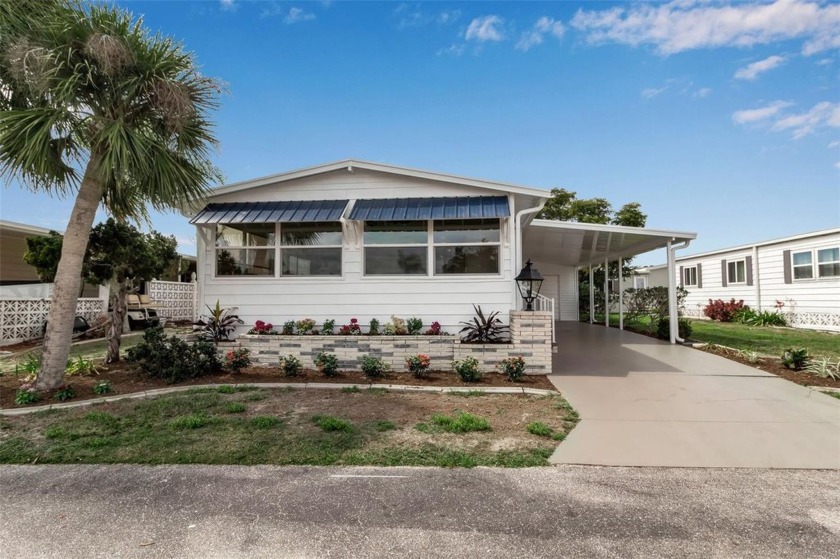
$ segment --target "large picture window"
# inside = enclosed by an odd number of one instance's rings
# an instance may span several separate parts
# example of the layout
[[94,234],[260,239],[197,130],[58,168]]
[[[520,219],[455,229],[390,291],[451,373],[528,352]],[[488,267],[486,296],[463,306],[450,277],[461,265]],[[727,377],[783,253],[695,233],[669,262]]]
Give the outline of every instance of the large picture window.
[[231,225],[218,225],[216,231],[216,276],[238,276],[242,275],[271,276],[275,275],[275,224],[233,224]]
[[[365,275],[412,275],[499,274],[500,238],[500,221],[496,219],[464,219],[459,220],[417,221],[369,221],[364,224]],[[433,267],[428,264],[431,258]]]
[[307,222],[303,223],[284,223],[280,225],[281,274],[292,276],[340,276],[342,265],[342,229],[340,223],[332,222]]
[[791,266],[793,274],[793,280],[804,280],[840,278],[840,248],[832,247],[833,248],[815,249],[791,253]]

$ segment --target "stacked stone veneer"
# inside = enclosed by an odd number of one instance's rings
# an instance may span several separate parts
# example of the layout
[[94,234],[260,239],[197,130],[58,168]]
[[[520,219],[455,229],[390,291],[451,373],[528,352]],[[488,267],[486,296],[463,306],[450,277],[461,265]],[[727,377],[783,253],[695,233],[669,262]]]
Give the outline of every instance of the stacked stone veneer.
[[[503,344],[462,344],[456,336],[342,336],[296,335],[291,336],[239,335],[233,345],[249,349],[253,363],[268,365],[276,365],[280,356],[291,354],[299,358],[305,367],[313,367],[313,359],[321,352],[332,353],[338,357],[340,370],[360,370],[361,358],[367,355],[379,357],[397,371],[406,370],[405,359],[410,355],[425,354],[430,356],[432,370],[450,370],[454,361],[469,356],[476,358],[482,371],[493,372],[501,360],[510,357],[521,356],[526,360],[528,374],[547,374],[551,372],[552,347],[551,342],[551,313],[514,311],[510,313],[511,343]],[[232,345],[222,345],[219,350],[227,351]]]

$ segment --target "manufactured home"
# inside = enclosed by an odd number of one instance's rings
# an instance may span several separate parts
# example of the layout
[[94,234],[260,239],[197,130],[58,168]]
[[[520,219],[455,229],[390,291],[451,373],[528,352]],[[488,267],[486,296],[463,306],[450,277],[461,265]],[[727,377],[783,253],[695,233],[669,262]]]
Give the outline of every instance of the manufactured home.
[[[791,326],[840,331],[840,228],[834,228],[676,258],[675,279],[689,292],[685,302],[685,315],[703,318],[703,310],[710,300],[743,300],[745,304],[756,310],[776,310],[784,314]],[[669,276],[667,266],[662,265],[639,270],[651,285],[667,285]]]
[[529,258],[544,278],[537,302],[538,309],[552,311],[556,320],[578,321],[577,269],[625,258],[662,247],[671,247],[672,253],[695,237],[692,233],[540,220],[535,218],[551,194],[546,190],[363,161],[346,160],[218,187],[212,193],[206,206],[195,209],[190,218],[197,230],[199,303],[237,308],[246,328],[260,320],[277,324],[310,317],[319,324],[330,318],[343,325],[354,317],[364,326],[373,318],[386,322],[392,315],[421,318],[426,325],[438,321],[446,332],[457,332],[459,322],[472,318],[474,304],[486,311],[500,311],[502,319],[523,305],[514,279]]

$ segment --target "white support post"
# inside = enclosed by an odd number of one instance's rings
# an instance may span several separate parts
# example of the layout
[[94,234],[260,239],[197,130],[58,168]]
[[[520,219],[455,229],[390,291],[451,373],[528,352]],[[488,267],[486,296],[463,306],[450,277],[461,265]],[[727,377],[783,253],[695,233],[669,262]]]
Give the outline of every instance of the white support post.
[[609,327],[609,260],[605,258],[604,267],[604,271],[605,275],[604,280],[604,296],[605,326]]
[[589,267],[589,320],[590,324],[594,324],[594,285],[592,264],[590,262]]
[[678,317],[677,308],[676,285],[676,273],[675,256],[672,247],[672,241],[668,240],[666,248],[667,252],[668,284],[668,288],[669,332],[670,343],[675,345],[678,335]]
[[619,311],[619,329],[622,330],[624,329],[623,315],[623,258],[618,258],[618,287],[619,295],[618,299]]

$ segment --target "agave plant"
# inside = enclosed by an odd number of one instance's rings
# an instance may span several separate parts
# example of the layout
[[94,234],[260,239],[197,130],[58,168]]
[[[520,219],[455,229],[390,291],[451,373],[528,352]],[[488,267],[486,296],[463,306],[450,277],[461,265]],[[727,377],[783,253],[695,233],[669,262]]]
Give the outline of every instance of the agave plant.
[[482,311],[480,306],[473,305],[476,315],[468,322],[460,322],[464,326],[460,331],[462,341],[470,343],[499,343],[508,340],[509,327],[503,324],[498,317],[499,311],[494,312],[486,316]]
[[210,314],[200,317],[196,324],[202,327],[203,331],[207,338],[217,343],[222,340],[230,340],[229,336],[235,329],[237,325],[245,323],[234,313],[237,309],[236,307],[226,308],[222,308],[218,299],[214,308],[207,305]]

